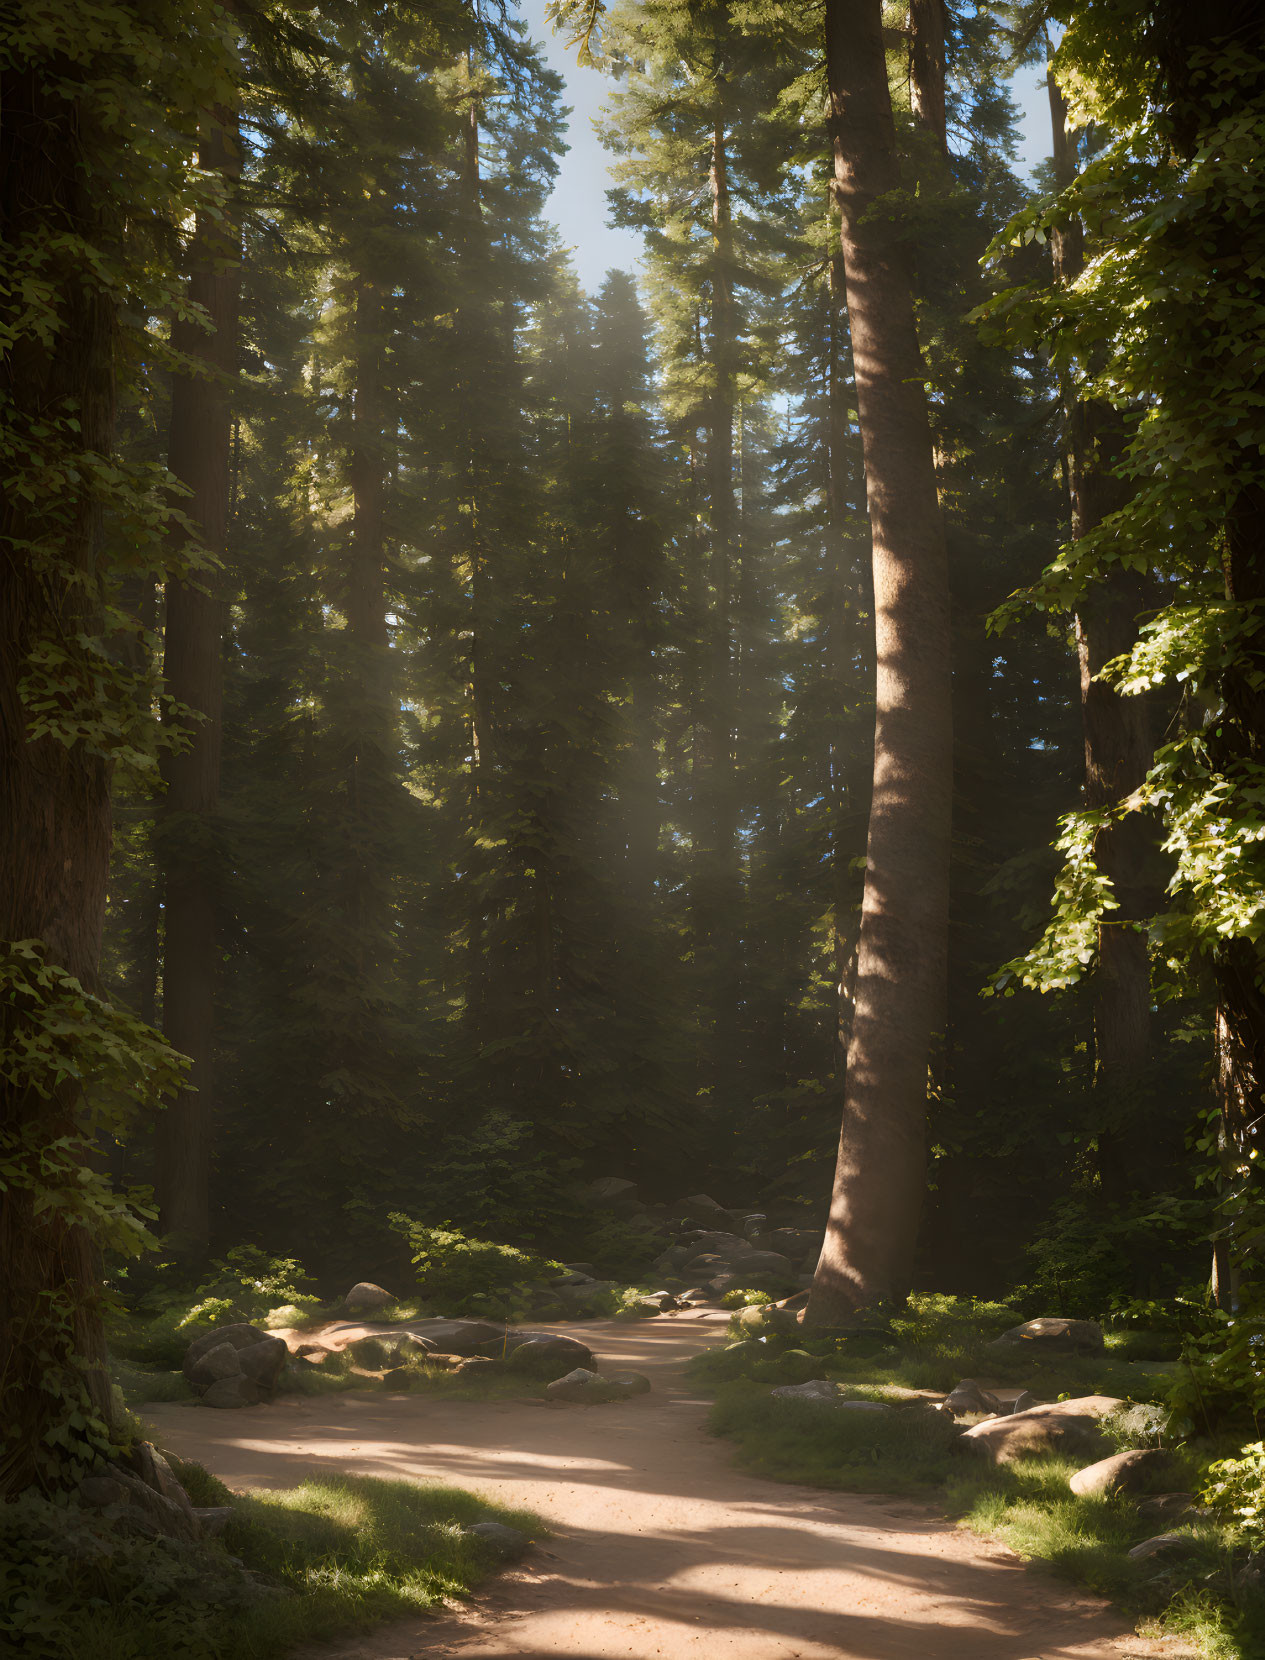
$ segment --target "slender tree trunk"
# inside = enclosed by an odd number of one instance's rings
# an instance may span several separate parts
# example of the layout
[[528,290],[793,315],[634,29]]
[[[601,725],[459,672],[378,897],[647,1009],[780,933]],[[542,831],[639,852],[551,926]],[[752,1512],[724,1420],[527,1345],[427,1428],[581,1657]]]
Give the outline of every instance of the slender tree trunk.
[[[225,607],[219,571],[211,568],[186,581],[174,578],[167,586],[164,669],[167,690],[178,703],[196,712],[187,749],[169,757],[165,769],[167,788],[160,835],[165,887],[163,991],[164,1032],[173,1047],[191,1059],[188,1085],[158,1119],[156,1188],[163,1228],[184,1252],[200,1256],[209,1242],[211,1129],[214,1107],[213,1051],[216,972],[216,822],[219,800]],[[180,320],[173,326],[173,343],[204,371],[173,376],[168,467],[190,493],[180,504],[191,521],[197,542],[219,562],[226,551],[230,479],[231,383],[237,364],[240,225],[231,204],[225,219],[199,215],[191,255],[189,298],[206,309],[213,331]],[[210,111],[202,129],[200,164],[235,183],[241,168],[237,110]]]
[[951,779],[949,605],[946,557],[913,303],[909,252],[897,229],[872,207],[901,183],[878,0],[826,0],[826,56],[848,309],[872,534],[877,662],[874,778],[854,1013],[838,1161],[825,1243],[811,1292],[808,1318],[829,1325],[857,1307],[905,1294],[909,1287],[925,1180],[925,1128],[928,1069],[945,1008]]
[[735,487],[736,327],[733,288],[733,254],[727,134],[718,116],[713,129],[709,182],[712,202],[713,270],[710,352],[715,380],[708,416],[707,475],[711,539],[710,562],[712,592],[711,659],[706,695],[708,752],[705,862],[699,877],[704,902],[699,923],[705,951],[706,979],[705,991],[709,1032],[704,1075],[718,1098],[726,1097],[733,1084],[739,1060],[737,1049],[740,976],[737,953],[740,876],[737,837],[738,806],[734,750],[734,594],[738,533],[738,511]]
[[941,152],[947,152],[946,81],[946,59],[945,50],[946,16],[945,0],[910,0],[909,10],[911,99],[914,112],[922,124],[933,136]]
[[[42,940],[47,960],[95,991],[110,851],[110,765],[86,745],[30,736],[21,685],[36,648],[98,634],[101,624],[101,508],[81,475],[58,499],[26,502],[16,491],[0,502],[0,539],[21,553],[0,558],[0,941]],[[42,1149],[82,1145],[85,1164],[91,1155],[78,1121],[80,1089],[70,1080],[48,1097],[19,1081],[0,1078],[0,1150],[34,1172],[34,1185],[11,1182],[0,1194],[0,1370],[5,1413],[0,1431],[0,1494],[8,1497],[34,1484],[57,1486],[61,1466],[73,1464],[79,1442],[65,1420],[79,1404],[108,1424],[112,1417],[93,1237],[59,1205],[36,1209]],[[7,248],[30,243],[54,250],[46,270],[62,328],[48,343],[21,331],[0,366],[0,395],[16,431],[53,431],[73,417],[82,450],[109,458],[114,433],[116,315],[113,301],[82,272],[58,265],[58,237],[111,247],[122,229],[94,193],[78,103],[63,94],[76,69],[65,58],[55,62],[55,88],[35,69],[6,71],[0,81],[0,239]],[[0,1046],[8,1055],[27,1018],[16,995],[0,999]]]
[[[1135,814],[1099,834],[1095,852],[1100,870],[1110,879],[1118,908],[1099,932],[1099,952],[1093,987],[1095,1048],[1094,1085],[1098,1118],[1100,1175],[1106,1195],[1119,1203],[1137,1186],[1139,1170],[1151,1162],[1153,1145],[1140,1111],[1152,1050],[1152,1009],[1148,940],[1140,927],[1157,909],[1161,896],[1156,882],[1154,836],[1148,821]],[[1135,573],[1120,571],[1103,579],[1078,610],[1076,622],[1085,764],[1084,805],[1094,809],[1113,807],[1141,785],[1154,756],[1154,708],[1149,697],[1123,697],[1098,677],[1105,664],[1131,648],[1145,600],[1144,583]],[[1074,539],[1087,535],[1129,500],[1130,486],[1115,475],[1129,437],[1125,420],[1111,405],[1081,399],[1065,390],[1066,470]],[[1067,127],[1067,106],[1051,72],[1047,75],[1056,183],[1063,189],[1075,178],[1076,162]],[[1073,283],[1084,267],[1083,230],[1076,221],[1056,231],[1052,248],[1057,283]]]

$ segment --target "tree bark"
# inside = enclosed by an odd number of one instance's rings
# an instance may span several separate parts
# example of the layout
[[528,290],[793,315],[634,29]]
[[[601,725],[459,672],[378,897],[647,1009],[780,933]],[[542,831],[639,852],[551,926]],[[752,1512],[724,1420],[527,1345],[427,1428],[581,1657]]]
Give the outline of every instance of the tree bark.
[[[163,1228],[183,1254],[203,1255],[209,1242],[211,1129],[214,1106],[213,1052],[216,969],[216,823],[219,801],[225,603],[218,568],[186,581],[175,578],[167,586],[164,670],[167,691],[178,703],[198,712],[187,749],[170,756],[165,767],[167,787],[160,840],[165,875],[164,1034],[191,1062],[188,1084],[158,1119],[156,1188]],[[200,214],[191,251],[189,298],[206,309],[213,331],[177,320],[172,341],[201,371],[173,376],[168,466],[190,493],[182,502],[198,543],[219,562],[225,555],[229,515],[232,381],[236,371],[241,250],[239,221],[231,203],[224,219]],[[210,111],[203,123],[200,162],[205,169],[222,173],[233,189],[241,169],[237,110]]]
[[853,1309],[908,1292],[925,1180],[925,1129],[928,1069],[945,1008],[951,796],[950,642],[947,561],[914,311],[911,259],[899,230],[874,207],[901,184],[878,0],[826,0],[826,60],[847,299],[872,536],[877,660],[874,778],[853,1025],[849,1047],[843,1122],[829,1223],[807,1310],[810,1323],[831,1324]]
[[946,17],[945,0],[910,0],[909,10],[911,103],[916,117],[935,139],[940,150],[947,153],[946,76],[946,56],[945,51]]
[[[47,960],[95,990],[110,852],[110,764],[81,741],[67,747],[51,735],[31,739],[21,685],[36,647],[100,633],[102,593],[101,510],[82,469],[64,496],[27,502],[16,490],[0,503],[0,537],[13,552],[0,560],[0,939],[43,941]],[[46,1441],[47,1432],[63,1425],[80,1389],[90,1410],[107,1425],[112,1418],[94,1245],[88,1229],[68,1222],[60,1206],[36,1210],[37,1189],[15,1181],[0,1193],[0,1375],[4,1381],[4,1419],[0,1441],[0,1494],[8,1496],[34,1484],[57,1485],[58,1466],[73,1461],[76,1445]],[[100,134],[84,133],[80,105],[62,94],[80,67],[63,60],[53,63],[53,84],[38,69],[6,71],[0,81],[0,241],[14,249],[33,237],[56,249],[58,237],[111,247],[122,229],[94,193],[92,165],[84,153]],[[112,300],[82,271],[58,264],[56,254],[47,272],[62,330],[48,342],[22,330],[0,367],[5,419],[19,435],[77,420],[76,448],[108,459],[114,432],[116,311]],[[69,1081],[49,1098],[26,1085],[0,1079],[0,1141],[5,1155],[29,1166],[43,1148],[82,1142],[79,1086]],[[7,1051],[27,1016],[7,997],[0,1006],[0,1047]]]
[[708,1035],[703,1076],[718,1098],[727,1097],[738,1067],[738,1013],[740,978],[737,953],[740,876],[737,837],[738,806],[734,759],[733,587],[738,538],[734,433],[737,387],[735,356],[737,345],[733,284],[733,251],[727,134],[719,113],[713,126],[709,181],[711,200],[713,265],[709,346],[714,383],[707,416],[707,463],[712,601],[710,662],[706,692],[708,766],[703,786],[707,794],[703,817],[706,841],[699,878],[698,928],[703,948]]

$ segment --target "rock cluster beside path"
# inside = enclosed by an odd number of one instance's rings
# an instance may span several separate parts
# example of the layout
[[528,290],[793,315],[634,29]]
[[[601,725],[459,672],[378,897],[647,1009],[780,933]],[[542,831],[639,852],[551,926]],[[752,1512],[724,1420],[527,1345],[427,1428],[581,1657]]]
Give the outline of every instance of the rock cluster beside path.
[[195,1339],[186,1352],[182,1366],[183,1376],[207,1406],[230,1408],[253,1404],[272,1397],[290,1355],[285,1341],[248,1323],[237,1322],[212,1329]]

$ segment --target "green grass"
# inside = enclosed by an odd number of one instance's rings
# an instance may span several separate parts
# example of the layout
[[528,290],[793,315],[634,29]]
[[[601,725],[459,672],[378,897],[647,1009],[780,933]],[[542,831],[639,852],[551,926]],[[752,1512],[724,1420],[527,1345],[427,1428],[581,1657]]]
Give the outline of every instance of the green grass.
[[[298,1643],[429,1610],[466,1594],[497,1562],[487,1545],[462,1533],[462,1524],[495,1519],[537,1537],[544,1530],[532,1514],[493,1506],[457,1488],[339,1476],[306,1482],[294,1489],[239,1498],[223,1539],[195,1546],[115,1535],[96,1518],[30,1498],[0,1511],[0,1557],[5,1563],[5,1613],[0,1616],[0,1640],[10,1639],[29,1660],[189,1660],[270,1660]],[[212,1478],[185,1464],[180,1470],[197,1502],[224,1502],[225,1490]]]
[[[1244,1551],[1231,1525],[1208,1520],[1180,1529],[1191,1538],[1191,1549],[1179,1560],[1132,1563],[1129,1547],[1170,1527],[1144,1517],[1131,1499],[1077,1498],[1067,1484],[1074,1470],[1093,1459],[1034,1458],[996,1469],[963,1444],[948,1421],[907,1402],[911,1389],[946,1389],[964,1375],[1026,1384],[1042,1399],[1101,1392],[1138,1403],[1104,1424],[1104,1449],[1152,1444],[1172,1378],[1119,1358],[1157,1348],[1158,1343],[1111,1344],[1105,1356],[1007,1366],[983,1352],[990,1322],[945,1321],[928,1332],[926,1321],[897,1351],[864,1354],[848,1343],[802,1336],[743,1341],[699,1355],[690,1365],[693,1379],[716,1394],[708,1427],[733,1442],[736,1462],[769,1479],[849,1491],[925,1496],[980,1534],[1001,1539],[1021,1556],[1114,1600],[1158,1634],[1180,1634],[1208,1660],[1261,1660],[1265,1655],[1265,1602],[1236,1599],[1230,1578],[1231,1550]],[[774,1400],[769,1386],[815,1377],[834,1379],[851,1397],[904,1402],[887,1414],[846,1414],[806,1402]],[[1209,1462],[1233,1451],[1230,1445],[1196,1443],[1177,1448],[1160,1485],[1167,1491],[1200,1491]]]

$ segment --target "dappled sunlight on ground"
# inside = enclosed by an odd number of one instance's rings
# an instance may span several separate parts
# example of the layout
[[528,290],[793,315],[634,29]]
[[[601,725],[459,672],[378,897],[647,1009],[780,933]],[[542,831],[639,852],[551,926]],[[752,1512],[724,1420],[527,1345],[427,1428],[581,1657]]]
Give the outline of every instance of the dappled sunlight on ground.
[[180,1454],[201,1460],[232,1487],[281,1487],[331,1469],[385,1477],[440,1480],[537,1511],[553,1530],[520,1570],[494,1581],[469,1612],[389,1628],[317,1653],[329,1660],[408,1660],[452,1655],[477,1660],[614,1660],[1088,1660],[1178,1655],[1174,1647],[1124,1640],[1125,1622],[1101,1604],[1022,1567],[1010,1551],[960,1532],[917,1503],[772,1484],[731,1467],[728,1448],[704,1431],[705,1404],[679,1378],[681,1360],[722,1338],[723,1317],[551,1325],[588,1343],[608,1369],[640,1369],[653,1379],[651,1395],[592,1409],[522,1398],[482,1401],[358,1392],[290,1400],[232,1412],[172,1403],[148,1409],[161,1437]]

